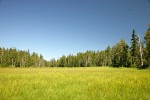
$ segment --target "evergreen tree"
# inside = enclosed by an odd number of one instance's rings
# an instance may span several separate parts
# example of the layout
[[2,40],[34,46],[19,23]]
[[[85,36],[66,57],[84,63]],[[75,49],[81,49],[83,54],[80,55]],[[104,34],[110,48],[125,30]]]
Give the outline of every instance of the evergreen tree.
[[125,67],[129,64],[127,64],[128,58],[128,46],[123,38],[122,40],[121,38],[121,41],[115,45],[112,49],[112,55],[113,53],[112,60],[112,65],[115,67],[121,67],[121,66]]
[[131,48],[130,46],[131,51],[132,63],[131,61],[132,66],[137,67],[139,62],[139,51],[138,38],[136,34],[135,35],[135,30],[133,29],[131,41]]
[[38,67],[39,59],[38,54],[34,52],[33,53],[31,56],[31,62],[32,62],[31,66]]
[[106,66],[111,66],[112,64],[112,52],[110,46],[108,46],[105,51],[106,53]]
[[65,67],[66,63],[66,56],[64,55],[61,57],[60,58],[58,61],[58,67]]
[[49,61],[49,65],[47,66],[52,67],[57,67],[57,62],[54,58]]
[[4,52],[4,48],[1,48],[0,46],[0,68],[3,64],[3,60]]
[[39,61],[39,65],[37,66],[42,67],[44,66],[44,59],[42,55],[43,54],[40,54]]
[[146,45],[145,52],[147,62],[150,67],[150,24],[149,27],[146,33],[145,32],[145,37],[144,37]]
[[121,39],[120,44],[120,57],[121,55],[120,60],[120,65],[126,67],[127,67],[128,63],[127,65],[128,53],[128,46],[125,40],[123,39]]

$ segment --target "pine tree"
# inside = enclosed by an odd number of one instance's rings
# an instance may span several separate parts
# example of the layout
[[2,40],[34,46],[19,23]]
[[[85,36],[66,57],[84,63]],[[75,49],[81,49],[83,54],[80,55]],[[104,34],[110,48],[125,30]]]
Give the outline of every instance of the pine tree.
[[106,66],[111,66],[112,64],[112,58],[111,60],[112,56],[112,52],[110,46],[108,46],[105,51],[106,53]]
[[144,37],[146,45],[145,51],[146,53],[145,52],[146,56],[146,59],[148,63],[149,67],[150,65],[150,24],[149,27],[146,33],[145,32],[145,37]]
[[32,66],[37,67],[38,67],[39,59],[38,54],[34,52],[33,53],[31,56],[31,58]]
[[137,35],[135,34],[135,30],[133,29],[131,41],[131,48],[130,46],[131,52],[132,62],[132,66],[137,67],[138,65],[139,59],[138,58],[139,52],[138,39]]
[[0,68],[2,66],[3,62],[4,51],[3,48],[0,47]]
[[121,38],[121,41],[115,45],[112,49],[112,53],[113,55],[112,62],[114,63],[112,63],[114,67],[122,67],[120,66],[124,67],[127,67],[128,63],[127,65],[128,57],[128,46],[123,38],[122,40]]
[[60,58],[58,61],[58,67],[65,67],[66,63],[66,56],[64,55],[61,57]]
[[44,66],[44,59],[42,55],[43,54],[40,54],[39,61],[39,65],[37,66],[42,67]]
[[120,50],[120,65],[126,67],[127,67],[127,63],[128,55],[128,46],[125,40],[126,39],[121,39],[120,44],[119,42]]
[[57,64],[55,59],[53,58],[49,61],[49,65],[47,66],[52,67],[57,67]]

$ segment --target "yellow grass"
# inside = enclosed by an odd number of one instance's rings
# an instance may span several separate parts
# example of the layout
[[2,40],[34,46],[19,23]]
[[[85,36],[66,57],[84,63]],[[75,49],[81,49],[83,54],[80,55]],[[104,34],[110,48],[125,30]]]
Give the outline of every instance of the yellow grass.
[[126,100],[149,100],[150,96],[150,69],[142,70],[126,68],[120,68],[98,67],[87,67],[85,68],[0,68],[0,100],[34,100],[32,99],[45,100],[49,99],[52,100],[106,100],[121,100],[119,99]]

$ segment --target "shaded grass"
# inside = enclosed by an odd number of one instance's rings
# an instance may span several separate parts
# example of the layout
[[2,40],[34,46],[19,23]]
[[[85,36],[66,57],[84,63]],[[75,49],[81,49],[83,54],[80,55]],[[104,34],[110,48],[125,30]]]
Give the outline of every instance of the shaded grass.
[[125,100],[129,99],[136,100],[148,100],[150,97],[150,71],[149,69],[145,70],[141,70],[126,68],[121,68],[97,67],[91,67],[89,68],[0,68],[0,99],[3,100],[11,99],[12,100],[27,100],[40,99],[38,100],[45,99],[51,99],[58,100],[56,99],[67,100],[73,100],[108,100],[113,99],[118,100],[122,99]]

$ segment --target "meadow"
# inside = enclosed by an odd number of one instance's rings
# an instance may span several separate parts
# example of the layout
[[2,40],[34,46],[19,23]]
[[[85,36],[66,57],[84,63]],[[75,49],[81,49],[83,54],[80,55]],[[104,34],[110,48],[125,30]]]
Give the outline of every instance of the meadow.
[[139,69],[129,68],[118,68],[102,67],[68,68],[59,68],[53,67],[55,68],[0,68],[0,100],[55,100],[121,100],[150,100],[150,69],[138,70]]

